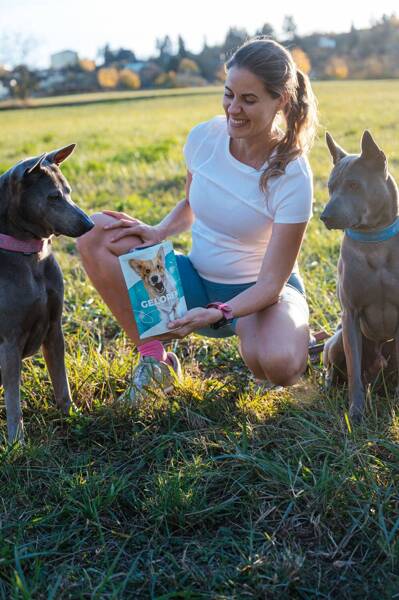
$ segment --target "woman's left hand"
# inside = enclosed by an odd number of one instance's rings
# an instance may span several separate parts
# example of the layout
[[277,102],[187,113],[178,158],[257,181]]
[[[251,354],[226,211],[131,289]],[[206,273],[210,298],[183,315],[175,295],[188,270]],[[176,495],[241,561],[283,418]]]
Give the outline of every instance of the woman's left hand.
[[182,318],[169,322],[168,327],[174,330],[173,333],[177,335],[179,338],[184,337],[190,333],[204,327],[208,327],[209,325],[218,321],[222,318],[222,313],[218,309],[212,308],[204,308],[198,307],[188,311]]

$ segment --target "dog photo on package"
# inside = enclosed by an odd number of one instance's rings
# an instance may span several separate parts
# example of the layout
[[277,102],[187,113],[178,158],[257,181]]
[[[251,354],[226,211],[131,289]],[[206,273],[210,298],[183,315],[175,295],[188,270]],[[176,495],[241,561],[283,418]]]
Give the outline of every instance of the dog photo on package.
[[119,257],[140,339],[142,339],[169,332],[168,323],[183,316],[187,311],[184,295],[176,260],[171,242],[168,241],[141,249],[136,249]]

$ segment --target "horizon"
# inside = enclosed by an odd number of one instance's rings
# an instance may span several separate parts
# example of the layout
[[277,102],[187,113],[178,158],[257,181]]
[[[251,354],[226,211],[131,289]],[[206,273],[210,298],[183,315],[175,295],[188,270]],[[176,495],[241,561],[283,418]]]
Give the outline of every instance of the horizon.
[[[369,0],[363,2],[360,16],[357,3],[338,0],[323,12],[314,9],[317,5],[314,0],[306,3],[298,10],[297,3],[292,0],[286,0],[284,7],[273,6],[264,11],[263,3],[258,0],[247,0],[244,15],[240,4],[235,0],[219,2],[216,6],[211,0],[202,0],[200,11],[192,18],[179,0],[171,0],[167,6],[159,1],[140,8],[140,19],[136,18],[134,6],[127,0],[113,0],[111,15],[108,2],[88,0],[83,4],[76,0],[69,0],[68,4],[60,3],[54,11],[54,0],[2,0],[3,9],[0,30],[0,41],[4,41],[7,52],[7,36],[10,41],[18,36],[31,47],[26,62],[30,67],[48,68],[51,55],[64,50],[75,50],[81,58],[97,59],[99,51],[108,43],[113,50],[122,47],[132,50],[138,60],[146,60],[157,55],[156,39],[169,35],[175,49],[178,35],[183,37],[187,51],[198,54],[206,41],[209,46],[222,44],[229,27],[244,28],[251,37],[266,22],[270,23],[276,32],[276,37],[281,37],[284,15],[293,15],[299,34],[303,36],[313,33],[336,34],[347,32],[353,26],[357,29],[368,28],[385,14],[396,14],[397,3],[390,0],[380,1],[377,13],[374,4]],[[62,31],[58,26],[61,21],[63,25]],[[0,47],[0,63],[3,63]]]

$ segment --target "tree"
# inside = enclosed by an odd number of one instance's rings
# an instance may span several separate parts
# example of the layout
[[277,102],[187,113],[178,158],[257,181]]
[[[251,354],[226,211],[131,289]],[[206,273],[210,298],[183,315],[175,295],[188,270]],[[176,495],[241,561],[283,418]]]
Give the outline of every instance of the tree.
[[185,45],[185,43],[181,35],[179,35],[178,38],[178,51],[177,53],[180,59],[186,58],[188,54]]
[[164,38],[157,38],[156,43],[156,48],[158,49],[159,53],[158,61],[162,68],[166,69],[169,65],[171,57],[172,57],[173,51],[172,43],[170,38],[167,34]]
[[207,80],[212,82],[219,79],[220,70],[224,65],[222,49],[220,46],[208,46],[204,41],[204,46],[200,54],[196,56],[196,61],[200,69],[202,76]]
[[82,71],[88,72],[92,72],[95,70],[96,66],[95,61],[90,59],[80,59],[79,62],[79,66]]
[[119,74],[117,69],[113,67],[103,67],[98,70],[97,75],[97,81],[101,88],[106,88],[111,89],[116,88],[119,80]]
[[346,79],[348,77],[349,69],[346,60],[342,57],[336,56],[332,56],[328,61],[325,70],[326,75],[332,78],[342,79]]
[[180,61],[179,65],[178,70],[181,73],[199,74],[199,68],[195,61],[191,59],[185,58],[184,58]]
[[150,61],[143,66],[140,71],[140,76],[142,87],[149,87],[153,85],[157,77],[162,73],[162,69],[159,65],[152,61]]
[[171,71],[166,73],[162,73],[156,78],[154,82],[156,86],[168,88],[175,87],[176,83],[176,73],[173,71]]
[[248,32],[244,29],[240,29],[235,27],[231,27],[228,31],[226,35],[224,43],[222,47],[225,55],[227,57],[240,47],[249,37]]
[[26,36],[17,33],[11,34],[7,34],[3,33],[0,37],[0,63],[7,64],[12,66],[21,65],[25,65],[30,62],[28,59],[32,59],[33,52],[38,47],[38,43],[37,39],[31,36]]
[[10,82],[12,93],[14,96],[22,100],[26,100],[36,88],[38,83],[38,79],[36,75],[32,72],[24,65],[19,65],[13,70],[14,79]]
[[298,69],[300,69],[303,73],[308,74],[311,69],[311,63],[309,57],[300,47],[296,47],[291,50],[291,54],[294,61]]
[[260,36],[265,36],[274,38],[275,37],[275,33],[274,29],[272,25],[266,22],[262,27],[256,31],[255,35]]
[[129,69],[123,69],[119,74],[119,85],[126,89],[135,90],[141,88],[141,83],[139,75]]
[[103,66],[119,65],[123,65],[127,64],[131,62],[136,62],[136,58],[135,54],[131,49],[121,48],[114,50],[111,49],[109,44],[106,44],[103,48],[99,50],[98,54],[103,60]]
[[283,22],[283,26],[282,28],[285,35],[289,40],[294,40],[297,36],[297,26],[295,22],[294,17],[291,15],[286,15],[284,18]]

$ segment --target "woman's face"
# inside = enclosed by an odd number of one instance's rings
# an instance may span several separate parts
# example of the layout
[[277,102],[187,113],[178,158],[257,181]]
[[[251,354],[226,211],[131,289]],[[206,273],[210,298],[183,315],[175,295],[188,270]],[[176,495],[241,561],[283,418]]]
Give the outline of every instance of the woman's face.
[[274,99],[265,89],[261,80],[249,70],[233,66],[228,71],[225,83],[225,90],[223,100],[223,106],[227,119],[228,135],[233,138],[251,138],[262,134],[266,135],[270,134],[276,113],[282,106],[282,98]]

